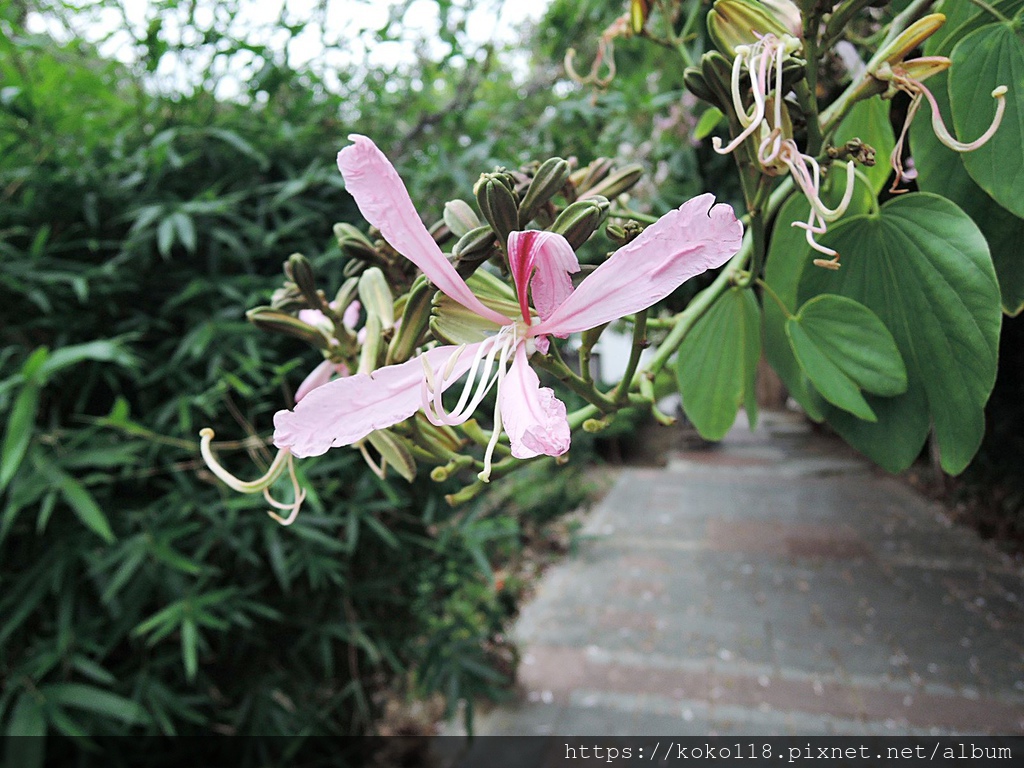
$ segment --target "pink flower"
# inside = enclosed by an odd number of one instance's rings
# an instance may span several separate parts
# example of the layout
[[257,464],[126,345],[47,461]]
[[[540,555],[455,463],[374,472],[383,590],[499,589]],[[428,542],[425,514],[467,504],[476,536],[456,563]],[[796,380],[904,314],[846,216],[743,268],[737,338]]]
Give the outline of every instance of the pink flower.
[[[743,228],[728,205],[715,205],[712,194],[701,195],[672,211],[616,252],[574,290],[569,276],[580,268],[570,244],[561,235],[539,231],[512,232],[508,241],[509,260],[522,317],[510,318],[484,305],[472,292],[425,229],[396,170],[369,138],[352,135],[353,144],[339,152],[338,163],[346,183],[364,216],[396,250],[410,260],[447,296],[494,325],[494,334],[475,344],[438,346],[405,363],[385,367],[372,373],[338,379],[310,391],[294,410],[275,414],[274,444],[298,457],[321,455],[330,448],[354,443],[371,432],[405,420],[422,408],[434,424],[459,424],[469,419],[491,387],[497,386],[494,427],[481,478],[488,479],[492,452],[503,429],[508,434],[513,457],[561,456],[570,446],[570,433],[565,406],[549,388],[542,387],[528,360],[536,352],[547,353],[549,335],[564,337],[651,307],[693,276],[724,264],[740,247]],[[441,395],[466,373],[470,373],[455,408],[446,410]]]

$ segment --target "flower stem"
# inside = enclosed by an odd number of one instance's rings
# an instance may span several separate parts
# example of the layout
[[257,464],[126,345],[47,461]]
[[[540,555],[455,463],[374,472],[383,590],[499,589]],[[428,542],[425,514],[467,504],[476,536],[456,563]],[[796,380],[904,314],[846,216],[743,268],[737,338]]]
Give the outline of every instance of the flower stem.
[[646,335],[647,310],[635,313],[631,351],[627,366],[622,378],[615,390],[612,399],[616,404],[621,405],[626,402],[631,383],[638,366],[643,352],[649,345]]

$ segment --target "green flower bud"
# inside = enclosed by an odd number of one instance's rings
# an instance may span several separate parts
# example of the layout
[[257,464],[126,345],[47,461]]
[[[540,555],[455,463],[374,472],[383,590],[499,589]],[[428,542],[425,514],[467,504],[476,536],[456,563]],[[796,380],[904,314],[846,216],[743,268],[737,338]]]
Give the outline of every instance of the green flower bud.
[[700,68],[696,66],[686,67],[683,77],[684,84],[689,91],[700,99],[716,106],[721,110],[725,105],[721,104],[715,94],[709,86]]
[[490,257],[495,241],[494,232],[489,225],[483,225],[472,230],[463,235],[453,248],[452,255],[458,261],[474,260],[475,259],[482,260]]
[[363,272],[358,281],[358,288],[360,299],[367,313],[378,317],[383,329],[387,330],[394,326],[394,300],[383,272],[378,267],[371,267]]
[[472,230],[480,227],[481,222],[469,204],[459,199],[446,202],[444,209],[444,221],[450,231],[457,237],[462,237]]
[[925,16],[912,24],[877,54],[878,58],[891,66],[900,63],[908,55],[942,27],[946,20],[946,16],[940,13],[936,13]]
[[382,324],[380,319],[375,313],[367,315],[367,320],[364,327],[366,332],[360,352],[358,369],[357,374],[368,374],[377,369],[379,357],[383,344],[382,333]]
[[605,229],[606,234],[617,246],[622,247],[638,237],[643,231],[644,227],[636,221],[628,221],[622,225],[610,225]]
[[607,176],[610,172],[613,166],[613,161],[608,158],[601,157],[594,160],[587,166],[571,174],[569,180],[576,188],[578,192],[583,192],[589,189]]
[[626,192],[638,183],[643,175],[643,166],[636,164],[631,164],[617,170],[579,196],[580,201],[596,196],[601,196],[612,199]]
[[254,325],[261,330],[284,334],[302,340],[320,349],[328,349],[329,341],[321,331],[291,315],[276,310],[270,307],[256,307],[246,312],[246,318]]
[[791,32],[768,8],[754,0],[716,0],[712,9],[707,18],[707,25],[710,36],[717,49],[730,58],[736,55],[736,47],[742,45],[752,45],[763,35],[770,33],[780,37]]
[[338,309],[338,313],[342,314],[355,298],[358,291],[359,277],[350,277],[344,281],[335,296],[334,304]]
[[478,204],[484,217],[491,226],[498,238],[499,245],[504,248],[510,233],[519,229],[518,207],[511,186],[511,178],[506,174],[484,174],[477,186],[476,192]]
[[607,199],[599,195],[595,195],[585,200],[580,200],[566,207],[558,216],[551,226],[550,231],[563,235],[575,251],[584,244],[597,229],[604,220],[610,205]]
[[425,276],[420,275],[414,282],[410,290],[403,310],[401,326],[389,345],[386,361],[388,365],[404,362],[411,358],[430,320],[432,298],[435,291]]
[[371,263],[381,263],[383,259],[371,240],[357,228],[349,224],[337,222],[334,226],[334,233],[343,254],[351,259],[367,261]]
[[370,433],[367,437],[368,442],[377,450],[381,457],[382,461],[394,468],[407,482],[412,482],[416,475],[416,464],[409,447],[404,439],[387,430],[378,430]]
[[538,168],[524,197],[519,206],[518,212],[519,222],[526,223],[533,219],[538,209],[548,201],[563,188],[570,175],[570,165],[565,159],[555,157],[547,160]]

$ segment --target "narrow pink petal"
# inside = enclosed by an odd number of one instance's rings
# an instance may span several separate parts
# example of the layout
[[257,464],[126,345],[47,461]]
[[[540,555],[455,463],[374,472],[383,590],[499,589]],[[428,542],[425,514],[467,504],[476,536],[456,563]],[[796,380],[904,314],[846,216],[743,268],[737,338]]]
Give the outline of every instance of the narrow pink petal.
[[296,402],[301,401],[309,392],[329,382],[335,374],[342,376],[347,376],[349,371],[346,365],[342,363],[334,363],[329,360],[324,360],[310,372],[297,389],[294,396]]
[[564,237],[557,233],[530,230],[510,233],[508,241],[508,252],[510,265],[524,319],[530,323],[528,292],[532,293],[533,304],[542,319],[546,319],[573,290],[570,275],[580,271],[579,262],[571,246]]
[[[320,455],[331,448],[353,443],[375,430],[391,426],[412,416],[421,406],[421,385],[424,379],[423,363],[418,357],[401,364],[384,367],[372,373],[337,379],[312,390],[298,403],[293,411],[281,410],[274,415],[274,443],[278,448],[290,450],[293,455],[299,458]],[[458,347],[445,345],[423,353],[434,370],[441,370]],[[459,359],[449,383],[466,372],[478,345],[469,345]]]
[[479,315],[502,325],[508,324],[509,319],[482,304],[476,297],[443,254],[421,221],[402,181],[392,164],[369,138],[354,134],[348,137],[354,143],[340,151],[337,163],[345,180],[347,190],[354,198],[361,212],[368,222],[379,229],[386,241],[421,270],[437,288],[456,301]]
[[297,318],[302,322],[315,327],[329,327],[330,323],[326,315],[321,311],[317,309],[303,309],[298,311]]
[[564,403],[557,399],[550,388],[539,386],[539,378],[529,364],[524,344],[519,344],[515,358],[502,383],[499,395],[501,419],[505,430],[509,436],[512,455],[517,458],[524,459],[540,455],[558,456],[566,452],[570,446],[571,436]]
[[648,228],[635,240],[617,251],[584,280],[550,317],[534,328],[533,333],[563,335],[586,330],[647,308],[666,297],[687,280],[709,269],[721,266],[737,252],[741,244],[743,228],[729,205],[714,203],[714,195],[704,194],[685,203],[679,209],[669,212]]

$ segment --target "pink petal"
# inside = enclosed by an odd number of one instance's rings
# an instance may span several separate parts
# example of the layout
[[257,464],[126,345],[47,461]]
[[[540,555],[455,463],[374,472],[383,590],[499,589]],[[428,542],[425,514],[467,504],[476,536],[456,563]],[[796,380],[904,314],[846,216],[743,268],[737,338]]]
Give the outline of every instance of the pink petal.
[[347,376],[349,372],[347,366],[342,363],[334,363],[329,360],[324,360],[310,372],[297,389],[294,396],[296,403],[300,401],[311,391],[329,382],[335,374],[342,376]]
[[550,317],[534,328],[534,333],[562,335],[586,330],[647,308],[666,297],[687,280],[709,269],[721,266],[737,252],[741,244],[743,228],[729,205],[714,203],[714,195],[704,194],[685,203],[679,209],[671,211],[645,230],[637,239],[621,248],[587,277]]
[[353,330],[357,324],[359,320],[361,308],[361,304],[359,300],[354,300],[348,305],[343,314],[342,320],[344,327],[349,330]]
[[509,319],[482,304],[476,297],[443,254],[421,221],[402,181],[392,164],[369,138],[354,134],[348,137],[354,143],[339,152],[338,165],[345,180],[347,190],[356,201],[361,212],[369,223],[378,228],[388,243],[417,266],[442,292],[479,315],[502,325],[508,324]]
[[329,327],[330,323],[326,315],[321,311],[317,309],[303,309],[298,311],[297,318],[302,322],[315,327]]
[[[292,411],[282,410],[274,415],[274,443],[278,448],[290,450],[293,455],[299,458],[320,455],[331,448],[353,443],[375,430],[391,426],[412,416],[421,406],[421,385],[425,376],[422,360],[415,358],[402,364],[384,367],[372,373],[337,379],[310,391]],[[458,347],[445,345],[423,353],[434,370],[441,370]],[[468,370],[478,345],[469,345],[462,354],[449,381],[453,381]]]
[[527,323],[531,321],[527,296],[532,280],[532,292],[533,304],[542,319],[548,318],[573,290],[570,275],[580,270],[579,262],[571,246],[564,237],[555,233],[529,230],[511,232],[508,239],[508,256],[523,316]]
[[512,455],[521,460],[542,454],[556,457],[566,452],[570,446],[571,436],[564,403],[557,399],[550,388],[539,386],[539,378],[529,364],[524,344],[519,344],[515,358],[502,383],[499,395],[501,419],[505,430],[509,436]]

